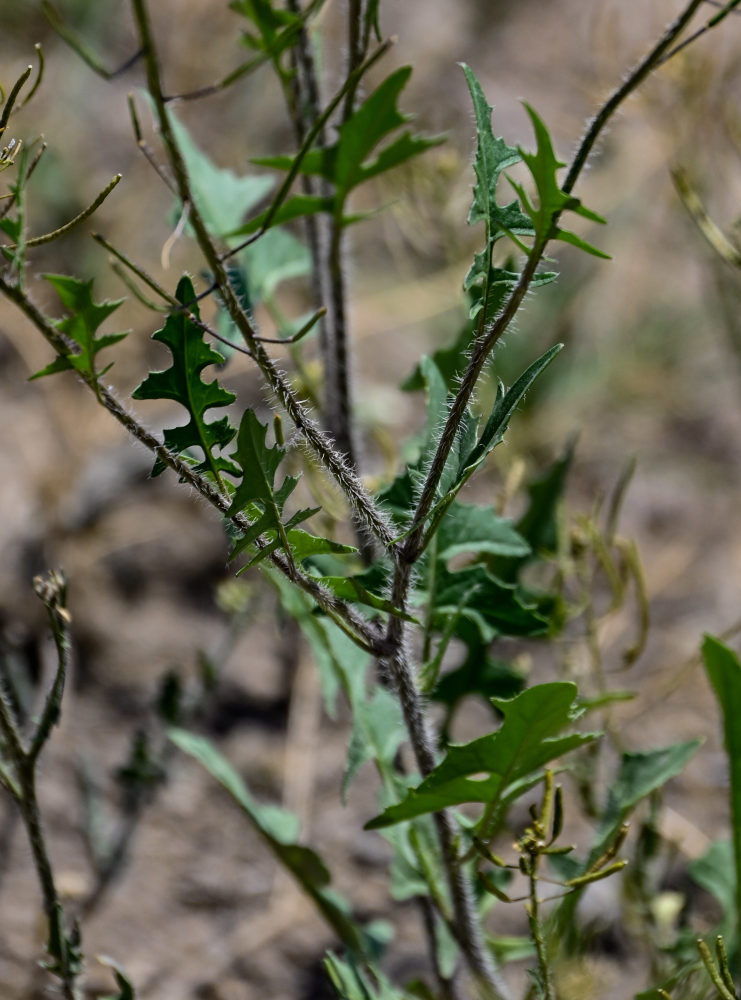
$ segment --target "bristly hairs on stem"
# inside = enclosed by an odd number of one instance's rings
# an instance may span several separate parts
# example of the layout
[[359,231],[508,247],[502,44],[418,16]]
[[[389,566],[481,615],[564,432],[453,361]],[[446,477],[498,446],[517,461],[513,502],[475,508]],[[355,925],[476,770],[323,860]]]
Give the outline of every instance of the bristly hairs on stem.
[[[191,486],[223,515],[227,513],[232,501],[219,492],[210,481],[196,472],[190,464],[171,452],[153,435],[121,404],[112,391],[93,378],[79,372],[80,376],[96,395],[101,403],[129,432],[158,458]],[[269,556],[274,565],[298,586],[312,597],[317,603],[354,642],[375,655],[381,655],[386,649],[382,634],[366,619],[345,602],[337,598],[317,581],[297,568],[292,569],[281,555],[276,552]],[[43,315],[23,291],[10,284],[0,274],[0,291],[18,306],[42,334],[58,354],[67,354],[71,347],[53,324]],[[230,518],[241,531],[247,530],[250,524],[242,514]]]
[[144,55],[149,90],[154,102],[161,134],[175,178],[181,200],[192,204],[190,220],[197,241],[212,272],[226,308],[249,348],[268,385],[323,466],[338,483],[349,501],[355,517],[371,531],[388,550],[393,547],[393,532],[387,518],[378,509],[369,493],[343,457],[316,424],[256,337],[256,332],[234,293],[224,268],[223,259],[216,249],[192,197],[188,176],[182,156],[174,137],[165,105],[160,77],[157,53],[145,0],[132,0],[132,7]]

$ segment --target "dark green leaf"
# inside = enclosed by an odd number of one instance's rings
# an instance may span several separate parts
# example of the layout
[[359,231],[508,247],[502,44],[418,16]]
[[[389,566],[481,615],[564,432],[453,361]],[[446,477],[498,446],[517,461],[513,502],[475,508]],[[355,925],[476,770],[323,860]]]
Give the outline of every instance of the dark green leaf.
[[93,298],[93,280],[84,282],[70,276],[45,274],[44,278],[53,286],[70,315],[56,322],[58,329],[81,349],[78,353],[59,356],[51,364],[30,378],[33,379],[63,371],[73,369],[94,377],[102,376],[111,366],[96,371],[96,355],[103,349],[122,340],[128,334],[124,333],[96,336],[99,327],[125,300],[107,301],[96,303]]
[[572,437],[567,443],[564,453],[543,476],[528,484],[529,504],[527,510],[516,526],[518,533],[528,541],[534,553],[538,554],[555,552],[558,544],[557,531],[557,511],[563,497],[576,446],[576,437]]
[[349,602],[362,604],[393,615],[407,621],[416,623],[417,619],[410,615],[403,613],[388,600],[366,589],[357,577],[351,576],[321,576],[317,579],[338,597]]
[[328,889],[330,875],[324,863],[316,853],[298,842],[299,822],[295,815],[279,807],[259,804],[250,793],[242,778],[221,753],[206,739],[180,729],[171,729],[168,736],[180,749],[200,762],[223,786],[237,803],[281,864],[291,873],[303,890],[314,902],[324,918],[347,947],[361,954],[364,948],[362,932],[350,915],[348,905]]
[[[266,546],[258,551],[249,565],[260,561],[277,548],[290,549],[287,531],[317,512],[318,508],[299,510],[286,521],[282,520],[284,504],[299,482],[298,477],[286,476],[279,488],[274,482],[276,472],[287,451],[278,445],[268,447],[266,443],[267,425],[262,425],[252,409],[247,409],[243,415],[237,437],[237,447],[232,456],[241,468],[242,478],[234,493],[228,515],[233,516],[238,513],[244,513],[251,519],[251,525],[236,541],[230,555],[231,560],[256,542],[260,536],[265,536]],[[306,548],[307,540],[304,531],[298,538],[299,544]],[[323,551],[332,551],[330,540],[325,540],[328,547]]]
[[510,520],[497,515],[491,507],[452,502],[437,531],[437,557],[446,560],[467,552],[487,553],[496,555],[524,557],[530,554],[531,550],[528,544],[515,530]]
[[453,710],[463,698],[475,695],[481,697],[491,704],[491,699],[506,699],[514,697],[523,690],[525,679],[522,673],[506,662],[488,657],[484,643],[473,647],[461,666],[444,675],[429,696],[434,700],[445,704]]
[[515,410],[535,381],[563,348],[563,344],[557,344],[542,355],[526,370],[507,392],[499,392],[494,408],[475,447],[467,457],[465,465],[467,474],[477,468],[493,448],[501,442]]
[[364,971],[359,965],[350,958],[346,960],[340,959],[330,952],[325,959],[324,964],[333,987],[340,1000],[406,1000],[407,994],[395,988],[379,969],[369,965],[369,972]]
[[496,186],[502,171],[520,162],[521,152],[509,146],[500,138],[495,138],[491,126],[492,107],[488,103],[479,82],[469,66],[462,64],[473,102],[477,132],[477,148],[474,164],[477,182],[474,188],[474,198],[468,219],[469,224],[484,220],[487,228],[487,248],[483,254],[487,261],[490,257],[490,249],[493,242],[508,231],[533,234],[532,221],[521,212],[516,202],[501,207],[496,200]]
[[682,771],[701,744],[701,740],[692,740],[649,751],[623,754],[620,771],[616,780],[610,784],[607,807],[601,821],[595,845],[592,850],[586,867],[601,855],[638,803]]
[[741,934],[741,849],[741,732],[738,727],[741,716],[741,662],[733,651],[718,640],[710,636],[706,636],[703,643],[702,652],[706,671],[717,699],[722,714],[724,742],[730,773],[730,802],[732,841],[735,866],[735,923],[737,935]]
[[[531,636],[540,635],[547,631],[548,622],[539,612],[535,603],[527,600],[525,594],[517,585],[499,580],[482,565],[477,563],[452,572],[441,563],[436,574],[436,588],[433,597],[433,624],[435,628],[443,628],[445,620],[451,615],[459,613],[462,619],[469,621],[477,629],[481,642],[488,643],[499,635],[520,636]],[[420,590],[420,596],[426,598],[425,592]],[[465,595],[465,601],[461,610],[461,600]]]
[[[224,357],[204,342],[202,330],[191,321],[184,310],[169,315],[163,328],[153,334],[153,339],[166,345],[172,353],[173,363],[167,370],[150,373],[131,395],[136,399],[169,399],[177,401],[189,412],[188,424],[166,429],[164,433],[165,445],[176,454],[182,454],[192,448],[199,448],[205,457],[197,466],[197,471],[209,473],[219,482],[221,471],[237,475],[236,466],[214,450],[223,450],[233,439],[235,431],[226,417],[207,423],[204,416],[211,408],[227,406],[236,398],[234,394],[222,388],[216,379],[206,384],[200,376],[206,366],[223,364]],[[198,318],[199,312],[191,279],[185,275],[178,284],[176,298]],[[166,467],[158,458],[152,471],[153,476],[158,474]]]
[[689,875],[700,886],[715,897],[721,907],[722,919],[718,932],[730,941],[736,934],[736,878],[734,848],[731,840],[719,840],[714,842],[702,856],[691,861],[688,866]]
[[[300,173],[324,177],[336,187],[335,213],[342,214],[344,203],[351,191],[366,180],[403,162],[442,141],[441,138],[423,138],[406,132],[377,153],[377,146],[394,131],[409,121],[409,117],[401,114],[396,105],[400,94],[411,74],[411,67],[403,67],[392,74],[366,99],[349,119],[339,127],[337,142],[323,149],[312,150],[303,157],[299,169]],[[289,171],[294,162],[292,157],[279,156],[255,159],[256,164]]]
[[466,802],[487,803],[493,815],[500,806],[518,795],[544,765],[573,749],[595,739],[596,733],[557,735],[570,727],[578,716],[576,685],[561,682],[533,686],[511,700],[495,700],[495,705],[503,714],[504,720],[499,730],[465,745],[452,746],[441,763],[418,787],[410,790],[402,802],[389,808],[365,826],[374,829]]

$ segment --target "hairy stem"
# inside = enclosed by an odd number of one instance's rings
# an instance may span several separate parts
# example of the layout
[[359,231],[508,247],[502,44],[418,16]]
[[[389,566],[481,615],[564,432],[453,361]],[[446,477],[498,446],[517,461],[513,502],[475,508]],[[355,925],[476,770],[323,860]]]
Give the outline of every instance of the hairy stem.
[[[192,466],[171,452],[124,407],[111,390],[94,378],[78,373],[97,397],[99,401],[130,434],[192,487],[223,515],[231,505],[231,499],[221,494],[209,480],[195,472]],[[271,562],[295,584],[311,596],[324,611],[361,647],[380,656],[387,648],[383,637],[368,620],[343,601],[338,599],[314,579],[295,567],[290,567],[285,559],[277,552],[270,555]],[[18,306],[59,354],[68,354],[69,346],[58,330],[38,309],[25,293],[0,277],[0,291]],[[250,524],[243,515],[236,514],[231,519],[240,530],[247,530]]]
[[167,113],[161,84],[157,53],[145,0],[132,0],[132,6],[144,54],[148,87],[155,105],[160,131],[175,178],[181,201],[191,204],[190,222],[201,250],[213,274],[226,308],[246,343],[270,388],[286,411],[301,435],[329,473],[338,483],[349,502],[355,516],[388,548],[393,544],[393,532],[387,518],[378,510],[369,494],[351,467],[313,420],[293,391],[287,379],[278,369],[259,340],[250,320],[242,308],[230,284],[221,258],[193,200],[185,164],[175,139]]
[[[511,323],[528,291],[547,244],[547,240],[532,247],[521,276],[499,315],[475,342],[469,363],[451,407],[424,485],[413,520],[413,529],[406,540],[403,560],[412,562],[418,557],[423,525],[435,500],[437,488],[466,409],[474,393],[479,377],[489,358],[492,350]],[[614,91],[591,121],[578,147],[568,171],[562,190],[568,194],[572,191],[598,138],[618,108],[657,66],[674,41],[686,26],[703,0],[691,0],[684,10],[668,27],[648,54],[628,75],[623,83]],[[552,227],[556,226],[561,213],[553,214]]]
[[[392,587],[392,599],[395,606],[402,609],[406,606],[414,565],[422,549],[425,522],[435,502],[439,483],[468,405],[493,348],[515,316],[530,286],[548,242],[543,240],[532,247],[521,275],[497,318],[476,338],[469,363],[449,412],[416,507],[410,531],[398,553]],[[423,703],[418,690],[412,668],[404,651],[406,639],[404,622],[394,617],[389,621],[386,638],[391,653],[387,659],[397,684],[407,726],[419,769],[424,777],[434,766],[434,753]],[[472,968],[496,991],[491,962],[483,944],[482,933],[473,909],[471,893],[456,857],[451,820],[443,813],[438,815],[437,826],[455,907],[461,946]],[[689,21],[702,0],[691,0],[682,13],[666,30],[653,48],[608,99],[591,123],[577,150],[567,176],[564,191],[570,192],[584,167],[598,137],[618,107],[653,70]],[[556,225],[560,213],[554,213],[552,224]]]

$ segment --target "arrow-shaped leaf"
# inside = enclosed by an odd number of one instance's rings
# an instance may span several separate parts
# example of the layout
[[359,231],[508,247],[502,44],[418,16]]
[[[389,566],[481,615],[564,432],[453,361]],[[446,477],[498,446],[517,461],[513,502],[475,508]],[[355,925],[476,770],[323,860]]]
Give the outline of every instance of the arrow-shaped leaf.
[[592,221],[604,224],[606,220],[584,206],[578,198],[562,191],[557,179],[557,171],[566,164],[556,157],[549,131],[543,121],[529,104],[524,104],[533,126],[536,139],[536,153],[529,153],[520,148],[520,156],[527,166],[534,180],[538,197],[537,208],[532,204],[523,186],[509,178],[511,184],[517,193],[522,205],[533,224],[537,242],[555,239],[570,243],[587,252],[599,257],[609,259],[609,255],[601,251],[574,234],[561,228],[553,222],[554,215],[559,215],[564,211],[569,210]]
[[365,826],[371,830],[466,802],[487,803],[489,815],[494,815],[504,803],[513,799],[532,783],[540,769],[547,763],[596,738],[596,733],[558,734],[570,727],[579,715],[576,685],[564,681],[533,686],[511,700],[494,699],[494,704],[505,717],[501,727],[495,732],[464,745],[452,746],[443,760],[419,786],[410,790],[402,802],[388,808]]
[[[406,131],[373,156],[379,144],[392,133],[409,121],[409,116],[404,115],[397,109],[397,101],[411,74],[411,67],[403,67],[393,73],[372,92],[349,119],[339,127],[337,142],[325,148],[312,150],[304,155],[298,168],[300,173],[324,177],[335,186],[334,212],[342,217],[344,204],[350,192],[361,183],[444,141],[441,137],[425,138]],[[253,163],[289,171],[294,163],[294,157],[276,156],[254,159]],[[307,203],[305,207],[312,211],[316,210],[316,204]]]

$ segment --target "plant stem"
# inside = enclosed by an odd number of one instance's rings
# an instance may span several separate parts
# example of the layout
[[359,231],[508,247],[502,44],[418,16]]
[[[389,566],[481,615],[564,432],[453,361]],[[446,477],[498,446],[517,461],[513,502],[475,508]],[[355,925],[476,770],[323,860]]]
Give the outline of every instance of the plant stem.
[[48,739],[53,725],[57,720],[69,658],[69,616],[65,606],[65,581],[62,574],[52,573],[46,578],[35,578],[35,591],[45,604],[57,649],[58,661],[56,675],[29,750],[24,749],[20,728],[5,690],[0,685],[0,732],[15,773],[13,785],[5,785],[15,800],[25,826],[41,890],[48,923],[47,953],[53,962],[49,970],[59,979],[61,992],[65,1000],[79,1000],[80,994],[77,986],[78,966],[74,940],[67,937],[63,910],[60,902],[46,845],[36,790],[36,767],[40,751]]
[[[467,406],[472,398],[480,375],[495,345],[509,326],[525,297],[547,245],[545,240],[532,247],[525,266],[516,285],[499,315],[475,342],[469,363],[451,408],[417,506],[413,521],[413,529],[406,541],[404,559],[414,561],[419,553],[419,540],[424,523],[434,502],[438,484]],[[618,108],[649,75],[690,20],[703,0],[691,0],[683,12],[671,23],[648,54],[628,75],[623,83],[614,91],[591,121],[576,151],[562,188],[565,193],[571,193],[599,136]],[[552,219],[552,227],[556,226],[561,213],[555,212]]]
[[532,856],[527,859],[530,866],[529,875],[529,902],[526,908],[531,935],[536,948],[538,959],[538,970],[540,975],[543,992],[543,1000],[556,1000],[556,996],[548,959],[547,948],[545,943],[539,909],[540,904],[537,894],[537,858]]
[[155,106],[160,131],[176,181],[181,202],[191,204],[190,222],[201,250],[212,272],[226,309],[245,340],[268,385],[299,431],[329,473],[337,482],[351,505],[354,515],[388,548],[392,547],[394,534],[387,519],[380,511],[352,468],[314,421],[294,393],[287,379],[279,371],[258,338],[250,320],[242,308],[228,280],[224,265],[193,199],[183,158],[175,139],[165,105],[155,44],[145,0],[132,0],[132,7],[144,55],[148,87]]
[[[220,493],[209,480],[195,472],[192,466],[171,452],[124,407],[110,389],[91,377],[78,373],[97,397],[99,401],[130,434],[192,487],[222,514],[226,514],[232,501]],[[277,552],[270,555],[271,562],[295,584],[311,596],[345,633],[363,648],[381,656],[386,650],[385,639],[370,622],[345,602],[337,598],[314,579],[295,567],[291,568],[283,557]],[[0,291],[18,306],[59,354],[66,354],[70,348],[61,334],[20,289],[8,283],[0,275]],[[242,514],[230,518],[240,530],[247,530],[250,524]]]
[[[303,24],[298,34],[296,44],[291,50],[294,71],[292,99],[287,101],[299,149],[303,146],[307,135],[320,117],[321,99],[314,58],[305,24]],[[326,233],[322,230],[322,215],[307,215],[305,219],[305,229],[312,262],[312,288],[316,308],[322,307],[327,299],[325,290],[329,285],[324,247]],[[318,331],[319,352],[324,373],[328,370],[331,349],[327,319],[321,318]],[[328,196],[330,192],[326,180],[301,173],[301,184],[304,194]],[[321,126],[316,137],[316,147],[321,148],[326,145],[326,130]],[[288,9],[297,14],[301,13],[300,0],[288,0]]]
[[[414,565],[421,551],[425,522],[436,500],[437,489],[449,455],[480,376],[493,348],[515,316],[530,286],[548,242],[546,238],[532,247],[520,277],[498,316],[488,328],[483,329],[474,344],[469,363],[449,412],[416,507],[410,530],[397,556],[392,588],[392,602],[400,609],[405,609]],[[434,768],[434,753],[424,708],[405,651],[405,625],[399,618],[389,620],[386,638],[390,652],[387,659],[396,682],[416,760],[424,778]],[[691,0],[680,16],[668,27],[654,47],[609,98],[592,121],[576,152],[563,189],[567,193],[572,190],[598,137],[618,107],[652,71],[686,25],[703,0]],[[470,964],[494,988],[491,963],[484,949],[481,930],[473,911],[470,891],[457,880],[465,878],[457,863],[450,818],[443,813],[436,815],[437,827],[455,906],[462,948]],[[556,225],[560,214],[555,212],[551,224]]]

